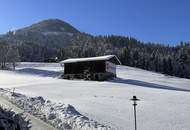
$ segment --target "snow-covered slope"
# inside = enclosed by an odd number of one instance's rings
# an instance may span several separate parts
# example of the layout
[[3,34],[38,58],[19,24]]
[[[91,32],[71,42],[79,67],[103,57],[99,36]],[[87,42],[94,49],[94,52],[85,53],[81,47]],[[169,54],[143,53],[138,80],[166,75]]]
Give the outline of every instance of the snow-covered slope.
[[65,80],[56,78],[63,69],[57,64],[53,64],[25,63],[20,65],[20,66],[16,72],[0,71],[0,88],[7,88],[16,87],[16,92],[17,92],[31,96],[42,96],[47,99],[57,102],[67,103],[72,105],[81,113],[86,116],[99,122],[100,123],[108,125],[119,130],[130,130],[134,128],[134,123],[132,102],[129,99],[134,95],[141,99],[138,104],[137,109],[137,124],[139,129],[144,130],[190,130],[190,106],[189,102],[190,98],[190,80],[168,76],[135,68],[122,66],[118,66],[117,69],[118,78],[114,80],[105,82],[85,81],[78,80],[78,81]]

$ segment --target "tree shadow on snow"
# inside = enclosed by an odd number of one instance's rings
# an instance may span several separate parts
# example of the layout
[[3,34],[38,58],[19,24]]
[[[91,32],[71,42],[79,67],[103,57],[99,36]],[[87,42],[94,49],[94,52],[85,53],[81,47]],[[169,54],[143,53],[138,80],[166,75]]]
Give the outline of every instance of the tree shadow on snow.
[[186,89],[178,88],[170,86],[163,85],[152,83],[147,82],[138,80],[128,79],[117,78],[115,79],[110,81],[110,82],[115,83],[119,83],[133,85],[137,86],[150,88],[163,89],[170,90],[181,91],[190,92],[190,90]]
[[36,75],[44,77],[57,77],[61,75],[61,72],[52,71],[48,70],[43,70],[31,68],[23,68],[25,69],[16,70],[17,73],[25,74]]

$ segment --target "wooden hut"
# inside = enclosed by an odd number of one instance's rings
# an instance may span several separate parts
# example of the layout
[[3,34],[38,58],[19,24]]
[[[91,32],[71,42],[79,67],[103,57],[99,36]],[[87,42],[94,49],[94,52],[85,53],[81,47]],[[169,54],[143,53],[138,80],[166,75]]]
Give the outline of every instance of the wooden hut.
[[101,81],[113,78],[114,77],[116,77],[116,65],[121,64],[121,63],[118,58],[114,55],[107,55],[105,56],[94,57],[82,58],[75,58],[67,59],[63,61],[61,61],[61,65],[64,66],[64,73],[63,78],[66,79],[77,79],[94,80]]

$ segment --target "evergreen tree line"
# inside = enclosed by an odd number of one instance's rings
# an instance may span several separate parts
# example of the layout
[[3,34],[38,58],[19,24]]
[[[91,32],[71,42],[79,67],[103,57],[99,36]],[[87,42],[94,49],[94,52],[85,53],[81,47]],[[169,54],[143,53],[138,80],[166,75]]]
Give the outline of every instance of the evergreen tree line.
[[184,78],[190,78],[190,44],[188,43],[181,42],[181,44],[173,47],[159,44],[151,43],[146,43],[146,44],[137,40],[133,38],[117,36],[99,36],[95,37],[89,36],[87,38],[83,36],[80,36],[73,40],[70,46],[59,49],[58,54],[59,59],[64,59],[72,57],[88,57],[104,55],[111,54],[115,54],[120,59],[122,64],[125,65],[129,66],[136,67],[148,70],[162,73],[167,74],[172,76],[176,76]]
[[89,57],[105,55],[110,54],[115,54],[120,60],[123,65],[131,66],[162,73],[167,74],[172,76],[176,76],[186,78],[190,78],[190,43],[183,42],[179,45],[173,46],[151,43],[144,43],[133,38],[128,37],[116,36],[93,36],[86,34],[80,34],[63,47],[62,48],[58,47],[50,47],[47,45],[42,45],[38,43],[32,42],[28,43],[23,41],[22,43],[16,44],[17,46],[21,61],[39,62],[50,61],[49,59],[53,59],[57,56],[59,61],[69,58],[80,57]]

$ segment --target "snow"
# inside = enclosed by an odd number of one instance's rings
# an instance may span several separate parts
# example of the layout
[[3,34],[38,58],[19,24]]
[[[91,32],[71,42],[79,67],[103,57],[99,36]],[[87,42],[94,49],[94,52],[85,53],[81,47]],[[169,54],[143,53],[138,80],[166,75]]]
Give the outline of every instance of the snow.
[[77,111],[76,111],[74,107],[68,104],[58,103],[54,103],[48,100],[44,100],[43,97],[37,96],[39,97],[28,97],[24,95],[18,93],[14,93],[14,94],[10,91],[2,89],[0,89],[0,95],[2,96],[11,102],[16,105],[20,108],[24,109],[24,111],[31,114],[48,123],[55,127],[55,128],[63,130],[67,129],[78,130],[114,130],[110,128],[110,127],[102,125],[96,122],[97,121],[90,120],[86,117],[82,115]]
[[[134,129],[133,106],[130,100],[134,94],[140,99],[137,106],[137,125],[140,130],[168,130],[170,129],[175,130],[189,130],[190,126],[190,104],[188,103],[190,99],[190,80],[188,79],[178,78],[161,74],[130,67],[121,66],[117,66],[117,72],[118,78],[114,80],[102,82],[93,81],[71,80],[58,79],[59,74],[61,74],[62,68],[57,64],[48,64],[40,63],[37,65],[33,63],[22,63],[15,72],[4,71],[0,71],[0,88],[11,88],[16,87],[15,91],[31,97],[41,96],[45,99],[47,99],[57,103],[71,104],[81,114],[100,123],[118,130],[129,130]],[[24,71],[26,73],[20,73],[25,69],[32,69],[37,72],[43,70],[44,75],[41,74]]]
[[0,106],[0,128],[3,130],[15,130],[19,128],[21,129],[19,130],[29,130],[30,128],[30,124],[29,120],[26,119],[23,114],[18,114],[11,110],[4,107]]
[[114,55],[107,55],[103,56],[94,57],[84,58],[75,58],[67,59],[63,61],[61,61],[62,65],[64,63],[73,63],[77,62],[90,61],[103,60],[108,60],[114,57],[115,57],[119,64],[121,64],[118,58]]
[[32,130],[58,130],[56,129],[50,125],[41,120],[36,117],[35,117],[32,115],[23,111],[23,110],[19,108],[15,105],[13,104],[5,98],[1,96],[0,97],[0,102],[1,106],[5,107],[5,108],[15,112],[16,113],[22,113],[23,117],[25,117],[27,118],[25,119],[30,121],[30,126],[33,126],[29,129]]
[[43,32],[42,34],[46,36],[56,36],[63,35],[67,35],[71,37],[75,34],[68,32]]
[[44,32],[42,33],[46,36],[51,35],[49,36],[54,35],[60,35],[60,32]]

